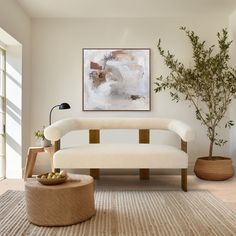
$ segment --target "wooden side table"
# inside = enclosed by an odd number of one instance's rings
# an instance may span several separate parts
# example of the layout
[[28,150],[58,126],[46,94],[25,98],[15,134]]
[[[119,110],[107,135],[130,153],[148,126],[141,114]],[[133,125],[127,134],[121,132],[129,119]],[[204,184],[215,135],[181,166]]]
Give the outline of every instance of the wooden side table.
[[69,174],[68,179],[65,183],[57,185],[43,185],[39,183],[36,179],[28,179],[25,184],[25,191],[26,207],[27,219],[32,223],[41,226],[63,226],[75,224],[90,219],[95,213],[94,196],[94,192],[93,177],[86,175],[77,175]]
[[30,147],[28,150],[27,158],[24,173],[24,180],[25,180],[30,177],[32,177],[32,173],[34,168],[38,152],[46,152],[50,154],[50,156],[52,156],[54,152],[54,147],[52,146],[49,147]]

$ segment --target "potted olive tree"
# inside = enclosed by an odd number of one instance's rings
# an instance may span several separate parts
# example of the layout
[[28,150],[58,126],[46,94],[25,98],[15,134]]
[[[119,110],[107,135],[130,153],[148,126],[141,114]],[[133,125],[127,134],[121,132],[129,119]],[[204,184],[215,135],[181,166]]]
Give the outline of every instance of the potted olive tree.
[[196,117],[206,128],[206,133],[209,140],[209,152],[207,156],[198,158],[195,164],[194,171],[199,178],[210,180],[224,180],[234,176],[231,158],[213,155],[213,151],[214,145],[223,146],[227,141],[220,137],[220,127],[230,128],[234,124],[232,120],[227,120],[226,113],[228,107],[232,100],[236,95],[236,70],[229,66],[229,49],[232,42],[228,40],[228,31],[225,29],[217,33],[218,43],[218,49],[213,45],[209,47],[205,46],[205,41],[201,41],[199,37],[192,31],[188,30],[184,27],[179,28],[184,31],[189,39],[192,46],[193,54],[193,66],[187,67],[168,51],[163,50],[160,38],[158,44],[158,49],[160,54],[164,59],[166,65],[170,70],[169,76],[161,76],[156,79],[155,88],[156,93],[166,89],[170,89],[170,94],[173,100],[177,102],[181,99],[188,100],[194,106]]

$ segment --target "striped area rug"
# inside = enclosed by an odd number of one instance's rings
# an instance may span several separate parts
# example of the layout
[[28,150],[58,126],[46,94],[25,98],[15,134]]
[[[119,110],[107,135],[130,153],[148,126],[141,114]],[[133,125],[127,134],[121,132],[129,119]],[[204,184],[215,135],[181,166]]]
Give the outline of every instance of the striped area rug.
[[225,206],[222,201],[217,199],[207,191],[190,191],[186,193],[179,191],[163,191],[147,190],[143,191],[127,190],[104,190],[96,190],[95,195],[97,214],[90,220],[76,225],[65,227],[39,227],[29,223],[26,218],[24,198],[24,192],[16,191],[9,191],[0,196],[0,236],[24,235],[45,236],[78,236],[82,235],[87,236],[111,236],[125,235],[130,236],[156,236],[160,235],[171,236],[192,235],[207,236],[214,235],[225,236],[236,235],[236,213]]

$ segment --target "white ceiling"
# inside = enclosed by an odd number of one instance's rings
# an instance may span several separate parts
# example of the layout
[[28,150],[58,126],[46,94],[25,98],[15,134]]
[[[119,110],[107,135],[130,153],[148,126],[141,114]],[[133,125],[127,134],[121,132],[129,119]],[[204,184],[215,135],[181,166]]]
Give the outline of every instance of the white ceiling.
[[229,14],[235,10],[236,10],[236,0],[17,0],[18,2],[31,17],[36,18],[57,18],[64,17],[68,18],[77,17],[159,17],[182,16],[205,14]]

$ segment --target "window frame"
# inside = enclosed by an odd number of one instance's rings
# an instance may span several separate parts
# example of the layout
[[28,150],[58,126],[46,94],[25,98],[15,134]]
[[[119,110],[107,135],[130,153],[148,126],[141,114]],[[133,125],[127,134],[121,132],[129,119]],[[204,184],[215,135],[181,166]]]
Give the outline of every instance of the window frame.
[[3,60],[0,60],[0,104],[0,113],[2,121],[2,124],[0,124],[0,134],[2,137],[2,143],[0,143],[0,144],[2,147],[2,152],[0,152],[1,165],[0,166],[1,170],[0,171],[0,179],[4,179],[6,175],[6,49],[0,46],[0,55]]

